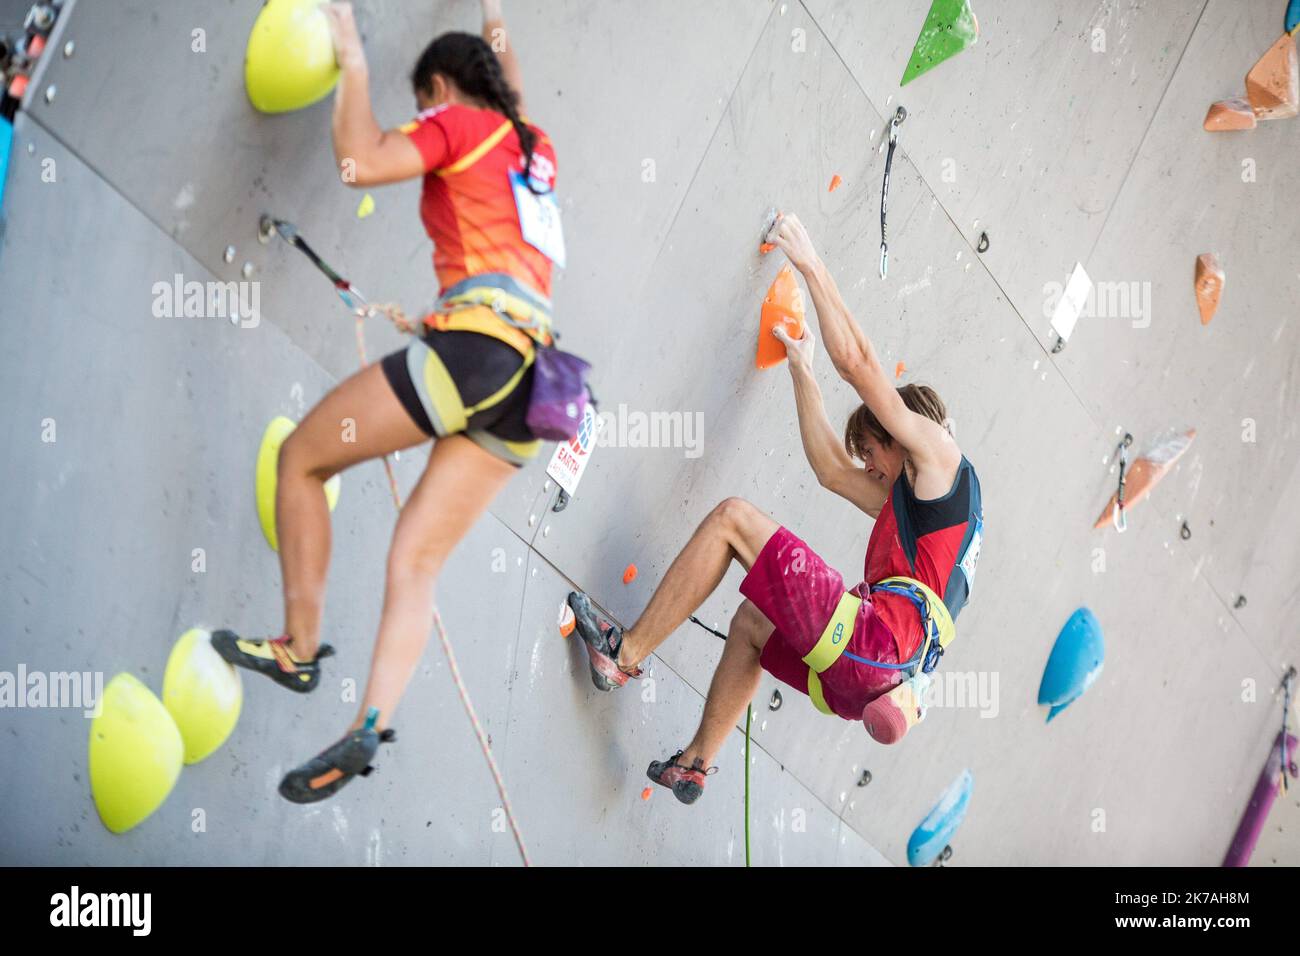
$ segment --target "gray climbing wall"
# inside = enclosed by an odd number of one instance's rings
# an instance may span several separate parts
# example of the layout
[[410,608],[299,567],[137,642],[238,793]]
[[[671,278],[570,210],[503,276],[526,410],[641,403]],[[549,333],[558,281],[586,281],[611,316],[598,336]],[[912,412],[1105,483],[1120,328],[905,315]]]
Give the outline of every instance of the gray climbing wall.
[[[721,643],[689,624],[661,648],[642,687],[605,697],[590,689],[584,658],[555,632],[556,609],[575,583],[624,621],[633,619],[700,518],[730,494],[754,500],[853,578],[871,523],[817,486],[802,458],[786,371],[752,368],[758,303],[780,263],[753,251],[763,209],[773,204],[801,215],[887,365],[940,388],[984,487],[987,534],[975,595],[943,667],[947,700],[897,749],[876,746],[858,725],[820,716],[793,690],[773,713],[767,677],[757,699],[751,784],[755,863],[904,864],[907,834],[964,766],[976,784],[953,864],[1213,864],[1221,859],[1279,722],[1273,686],[1296,654],[1300,387],[1298,120],[1213,136],[1199,129],[1208,102],[1239,93],[1246,70],[1282,29],[1278,0],[1137,2],[977,1],[981,42],[900,91],[897,84],[928,5],[927,0],[674,3],[516,2],[506,10],[524,65],[529,111],[557,142],[570,265],[555,289],[566,345],[596,361],[595,389],[617,425],[653,413],[679,413],[702,427],[677,447],[600,447],[574,504],[555,515],[541,462],[524,470],[453,556],[439,589],[444,617],[536,862],[558,864],[742,864],[743,732],[733,733],[703,802],[688,810],[660,791],[643,801],[645,763],[682,745],[693,730]],[[277,118],[254,114],[242,93],[242,50],[259,2],[77,2],[60,27],[77,53],[48,60],[18,124],[0,252],[0,433],[9,452],[0,523],[0,669],[131,671],[157,690],[170,644],[190,625],[279,628],[279,569],[258,528],[250,486],[259,437],[273,415],[299,416],[357,363],[350,322],[329,287],[292,250],[255,241],[259,213],[283,215],[374,298],[422,306],[435,292],[413,184],[375,190],[376,214],[357,220],[359,194],[334,183],[326,104]],[[377,775],[313,809],[286,804],[273,791],[281,774],[337,734],[353,714],[331,682],[365,679],[394,514],[381,467],[372,462],[344,475],[325,633],[340,652],[321,691],[300,700],[246,678],[244,712],[233,737],[207,761],[185,770],[165,806],[128,836],[109,836],[88,797],[85,720],[79,710],[0,711],[0,863],[516,863],[512,838],[494,825],[498,800],[435,640],[429,646]],[[395,126],[413,112],[405,74],[426,40],[443,28],[475,28],[475,3],[358,2],[380,120]],[[1115,483],[1110,457],[1124,429],[1143,447],[1172,427],[1197,427],[1197,442],[1121,535],[1089,529]],[[1034,696],[1055,632],[1078,605],[1091,606],[1107,631],[1107,669],[1088,694],[1047,727]],[[173,278],[235,280],[246,261],[260,286],[260,324],[152,316],[153,284]],[[1052,356],[1047,288],[1080,261],[1096,282],[1138,284],[1138,314],[1084,317],[1065,351]],[[899,102],[909,109],[890,185],[890,277],[876,275],[882,131]],[[1255,862],[1300,863],[1296,790],[1276,807]],[[1228,280],[1219,316],[1202,328],[1192,292],[1193,261],[1216,251]],[[722,628],[739,601],[734,571],[700,614]],[[829,413],[840,421],[856,403],[819,355]],[[399,483],[409,489],[424,459],[418,451],[398,462]],[[395,333],[373,326],[371,355],[397,347]]]

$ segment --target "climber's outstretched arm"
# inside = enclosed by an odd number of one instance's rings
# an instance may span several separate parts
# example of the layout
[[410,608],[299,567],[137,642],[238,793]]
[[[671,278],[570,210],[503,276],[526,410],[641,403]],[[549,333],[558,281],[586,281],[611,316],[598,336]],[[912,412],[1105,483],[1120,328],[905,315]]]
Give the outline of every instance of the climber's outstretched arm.
[[828,355],[841,378],[851,384],[890,436],[905,448],[918,471],[918,479],[930,472],[950,476],[962,456],[948,431],[940,424],[907,408],[897,391],[892,377],[880,362],[871,341],[849,312],[829,271],[818,255],[805,228],[795,215],[786,215],[776,224],[773,239],[803,276],[815,306],[820,332]]
[[813,371],[815,340],[810,329],[805,328],[803,338],[792,340],[779,323],[772,332],[786,345],[789,367],[793,382],[801,438],[805,454],[820,484],[825,488],[843,497],[874,518],[878,516],[888,493],[888,488],[871,478],[848,454],[839,435],[831,424],[826,413],[822,395]]
[[350,3],[330,3],[324,8],[331,27],[340,74],[335,100],[332,128],[334,150],[341,177],[346,184],[356,187],[378,185],[419,177],[425,172],[421,153],[408,137],[396,130],[384,131],[376,120],[371,106],[367,64]]
[[519,113],[524,116],[527,114],[524,98],[522,71],[516,54],[512,35],[507,31],[503,16],[501,0],[482,0],[483,18],[482,37],[495,52],[501,64],[506,80],[519,98]]

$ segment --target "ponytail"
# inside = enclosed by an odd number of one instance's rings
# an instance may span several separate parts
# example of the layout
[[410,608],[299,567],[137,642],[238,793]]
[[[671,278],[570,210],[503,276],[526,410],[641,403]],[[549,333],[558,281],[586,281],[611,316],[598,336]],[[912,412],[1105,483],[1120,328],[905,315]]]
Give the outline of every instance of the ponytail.
[[415,91],[431,95],[434,74],[442,74],[453,82],[460,91],[507,117],[514,129],[524,156],[524,177],[530,192],[541,194],[532,183],[531,168],[537,137],[519,115],[519,94],[509,85],[499,60],[488,44],[481,37],[466,33],[450,32],[440,36],[430,43],[418,60],[411,77]]

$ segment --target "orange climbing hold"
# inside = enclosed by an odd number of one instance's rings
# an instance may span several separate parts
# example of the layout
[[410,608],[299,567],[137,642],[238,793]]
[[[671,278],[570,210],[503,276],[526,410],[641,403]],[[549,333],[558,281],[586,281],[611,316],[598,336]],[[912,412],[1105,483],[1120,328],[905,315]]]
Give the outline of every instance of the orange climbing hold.
[[896,379],[901,377],[906,370],[906,367],[904,362],[900,360],[896,365],[895,374]]
[[1203,128],[1208,131],[1229,131],[1253,129],[1257,126],[1256,116],[1249,102],[1241,96],[1213,103],[1209,109],[1203,123]]
[[641,797],[642,801],[647,801],[651,798],[652,792],[652,787],[647,787],[642,790]]
[[[1196,434],[1195,429],[1190,429],[1161,443],[1135,461],[1126,473],[1124,487],[1125,491],[1124,510],[1129,510],[1148,495],[1190,446]],[[1113,495],[1094,525],[1094,529],[1100,529],[1113,521],[1118,493]]]
[[777,247],[772,243],[765,242],[760,244],[759,249],[760,253],[766,255],[772,251]]
[[630,584],[636,578],[638,571],[635,564],[629,564],[623,574],[623,583],[626,585]]
[[561,636],[566,638],[572,634],[576,626],[576,619],[573,611],[566,601],[561,607],[558,621],[558,625]]
[[1213,318],[1218,308],[1225,280],[1225,275],[1216,258],[1212,253],[1198,255],[1195,272],[1195,291],[1202,325],[1207,325]]
[[781,269],[770,287],[762,304],[760,318],[760,325],[755,363],[757,368],[765,369],[778,364],[786,359],[786,346],[772,334],[778,322],[792,339],[803,338],[805,312],[802,292],[789,265],[785,264]]
[[829,185],[828,192],[834,192],[842,183],[842,179],[838,174],[834,174]]
[[1256,63],[1246,76],[1246,95],[1257,118],[1261,120],[1271,120],[1294,117],[1300,112],[1300,60],[1297,56],[1296,40],[1288,34],[1283,34]]

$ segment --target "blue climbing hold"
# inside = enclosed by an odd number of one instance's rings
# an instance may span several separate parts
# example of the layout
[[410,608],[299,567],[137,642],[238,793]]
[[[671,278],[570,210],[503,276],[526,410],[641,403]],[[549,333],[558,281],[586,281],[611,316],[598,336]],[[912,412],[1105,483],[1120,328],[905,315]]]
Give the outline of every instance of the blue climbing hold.
[[1104,664],[1104,643],[1101,627],[1096,617],[1089,609],[1081,607],[1074,612],[1059,633],[1043,673],[1038,694],[1038,704],[1051,707],[1046,717],[1048,722],[1073,701],[1083,694],[1100,674]]
[[13,128],[11,122],[8,118],[0,116],[0,211],[4,210],[3,205],[6,178],[10,152],[13,136]]
[[1300,25],[1300,0],[1290,0],[1287,8],[1285,22],[1285,31],[1288,33],[1294,33]]
[[907,849],[908,862],[912,866],[926,866],[936,861],[944,851],[963,820],[969,805],[973,782],[971,772],[967,769],[945,790],[936,804],[916,828],[909,839]]

